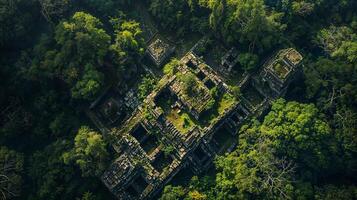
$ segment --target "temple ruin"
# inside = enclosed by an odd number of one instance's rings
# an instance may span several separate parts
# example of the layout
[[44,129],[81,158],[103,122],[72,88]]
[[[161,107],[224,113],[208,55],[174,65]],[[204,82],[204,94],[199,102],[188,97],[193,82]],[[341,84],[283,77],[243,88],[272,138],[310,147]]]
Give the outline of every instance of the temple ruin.
[[[212,164],[214,157],[232,151],[238,142],[236,136],[241,125],[248,119],[254,116],[259,116],[268,108],[272,101],[285,94],[288,86],[301,69],[302,56],[295,50],[291,48],[282,50],[264,64],[259,72],[254,74],[247,74],[240,80],[238,85],[243,93],[239,96],[234,96],[229,85],[208,65],[192,51],[188,52],[180,61],[175,74],[165,75],[160,81],[152,93],[148,95],[144,102],[129,114],[125,108],[125,103],[112,97],[103,98],[97,105],[93,106],[91,117],[103,133],[111,135],[113,139],[113,146],[118,156],[102,176],[102,181],[118,199],[151,199],[161,191],[166,184],[181,178],[184,171],[189,169],[191,174],[200,174],[209,168]],[[222,60],[222,65],[227,65],[229,71],[235,63],[236,50],[230,50]],[[187,92],[187,82],[194,84],[194,88]]]
[[146,54],[151,60],[155,65],[160,66],[171,56],[175,49],[168,41],[163,38],[161,38],[157,35],[156,34],[148,43],[148,47],[146,53]]

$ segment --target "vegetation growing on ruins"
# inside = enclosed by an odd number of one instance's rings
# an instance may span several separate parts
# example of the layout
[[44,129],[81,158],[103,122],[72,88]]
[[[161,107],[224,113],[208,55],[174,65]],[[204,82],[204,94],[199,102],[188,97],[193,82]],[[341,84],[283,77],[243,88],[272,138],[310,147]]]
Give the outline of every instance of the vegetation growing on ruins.
[[[175,168],[182,165],[180,156],[189,146],[190,162],[203,171],[199,174],[183,167],[154,198],[166,200],[188,199],[356,199],[357,155],[357,28],[356,1],[352,0],[152,0],[89,0],[85,1],[63,0],[0,0],[0,199],[52,200],[65,199],[92,200],[117,199],[102,182],[105,172],[116,160],[130,169],[132,160],[120,153],[128,150],[135,155],[135,164],[144,171],[153,170],[163,179],[168,178]],[[270,99],[265,98],[273,95],[269,85],[263,81],[264,73],[280,78],[275,84],[289,80],[292,70],[285,67],[300,61],[300,54],[305,58],[289,88]],[[128,180],[136,186],[125,185],[126,192],[135,195],[146,188],[146,178],[138,175]],[[195,139],[205,134],[211,134],[206,145],[217,149],[217,157],[211,158]],[[204,67],[181,60],[187,52],[193,52]],[[276,59],[273,57],[279,50],[293,47],[298,53]],[[263,71],[270,60],[278,61],[271,66],[273,71]],[[156,42],[160,47],[150,52],[148,47]],[[213,159],[212,171],[198,166],[208,166]],[[232,131],[232,121],[242,123]],[[161,133],[169,133],[164,138]]]

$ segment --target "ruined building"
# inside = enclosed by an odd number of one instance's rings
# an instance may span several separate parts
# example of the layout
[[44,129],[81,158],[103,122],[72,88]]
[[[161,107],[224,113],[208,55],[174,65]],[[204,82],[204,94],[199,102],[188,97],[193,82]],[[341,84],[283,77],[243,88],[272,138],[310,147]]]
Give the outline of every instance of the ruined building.
[[[264,110],[268,108],[272,101],[285,93],[288,86],[299,71],[301,65],[302,57],[295,49],[286,49],[280,51],[262,67],[261,71],[255,74],[246,75],[239,83],[242,95],[234,95],[231,89],[215,71],[192,52],[187,53],[180,61],[175,73],[166,75],[161,79],[153,92],[145,99],[143,104],[139,106],[130,114],[123,118],[119,107],[114,98],[108,98],[92,115],[101,131],[112,136],[113,144],[118,156],[102,176],[102,181],[118,199],[150,199],[163,189],[166,184],[180,177],[183,170],[191,169],[193,174],[200,174],[210,167],[215,156],[232,151],[237,142],[236,135],[243,122],[253,116],[259,116]],[[222,63],[228,66],[235,63],[236,58],[233,57]],[[122,123],[115,123],[122,117]]]

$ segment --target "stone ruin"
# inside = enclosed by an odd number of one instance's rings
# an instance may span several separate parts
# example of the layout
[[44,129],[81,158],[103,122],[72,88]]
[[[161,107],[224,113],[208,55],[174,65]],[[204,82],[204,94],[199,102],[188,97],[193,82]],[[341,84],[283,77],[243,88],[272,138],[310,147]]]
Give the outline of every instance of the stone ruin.
[[168,59],[170,55],[174,52],[175,48],[170,45],[168,41],[167,41],[162,38],[157,37],[153,37],[149,43],[146,53],[151,60],[158,66],[160,66]]
[[231,48],[222,58],[221,61],[221,65],[229,74],[235,66],[238,65],[239,61],[238,57],[238,53],[236,49],[235,48]]
[[285,93],[290,82],[295,79],[295,75],[297,71],[301,70],[300,65],[303,58],[301,54],[294,49],[290,48],[286,49],[280,51],[271,59],[267,61],[264,65],[265,65],[264,69],[260,73],[261,80],[259,80],[260,84],[267,85],[271,91],[271,95],[276,96],[274,97],[280,96]]
[[[208,114],[204,107],[213,98],[209,91],[216,87],[219,95],[231,94],[230,88],[217,73],[200,58],[192,52],[187,53],[181,60],[176,75],[165,75],[158,84],[155,90],[147,96],[142,105],[137,107],[124,123],[112,129],[106,128],[103,134],[111,134],[113,139],[112,143],[115,150],[119,156],[104,173],[101,178],[104,183],[117,198],[126,200],[137,199],[151,199],[160,193],[165,185],[181,178],[181,173],[189,167],[193,174],[199,174],[204,172],[212,165],[214,157],[232,151],[238,142],[236,136],[241,125],[248,119],[254,116],[259,116],[268,108],[272,101],[284,94],[288,86],[300,70],[302,57],[295,49],[285,49],[280,51],[262,67],[261,71],[243,78],[239,85],[241,87],[242,95],[207,121],[205,118]],[[182,82],[179,75],[186,75],[192,73],[197,84],[203,88],[200,99],[193,99],[182,93]],[[282,69],[276,67],[277,62],[281,65]],[[103,131],[103,125],[99,128]]]

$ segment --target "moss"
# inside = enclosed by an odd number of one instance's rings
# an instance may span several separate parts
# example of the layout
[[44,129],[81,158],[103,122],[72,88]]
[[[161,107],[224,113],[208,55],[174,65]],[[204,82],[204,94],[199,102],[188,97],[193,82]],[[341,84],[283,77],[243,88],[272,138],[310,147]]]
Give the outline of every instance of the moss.
[[240,88],[241,87],[235,86],[230,86],[229,88],[232,93],[233,96],[238,100],[242,95]]
[[285,77],[288,72],[286,68],[284,67],[282,63],[278,62],[276,62],[273,66],[273,68],[276,73],[279,77],[280,78],[285,78]]
[[179,60],[178,60],[174,58],[175,59],[173,59],[163,67],[163,73],[166,75],[173,75],[177,73],[177,67],[179,64]]
[[195,123],[192,117],[187,113],[183,111],[182,110],[179,114],[178,109],[173,109],[168,113],[167,118],[176,128],[179,131],[183,134],[187,133],[194,125],[195,127]]
[[205,126],[210,124],[215,123],[218,117],[223,114],[226,109],[230,108],[238,101],[236,97],[229,93],[225,93],[225,94],[219,96],[215,99],[214,103],[211,107],[211,108],[206,110],[201,116],[201,125]]
[[203,84],[203,82],[198,79],[193,73],[189,72],[190,73],[182,74],[178,73],[178,79],[180,82],[182,90],[181,89],[180,95],[182,99],[190,104],[193,108],[199,112],[206,110],[207,110],[206,105],[208,105],[213,98],[212,97],[211,93],[207,87]]
[[145,75],[147,76],[143,76],[141,81],[138,87],[138,95],[140,100],[143,101],[147,96],[148,95],[153,91],[157,83],[156,79],[153,77],[149,75]]
[[236,101],[237,103],[237,101],[236,97],[229,93],[225,93],[222,97],[218,102],[218,111],[219,115],[223,113],[226,109],[231,107]]
[[163,145],[162,143],[162,149],[161,149],[163,152],[165,157],[166,157],[172,154],[175,149],[172,145]]

